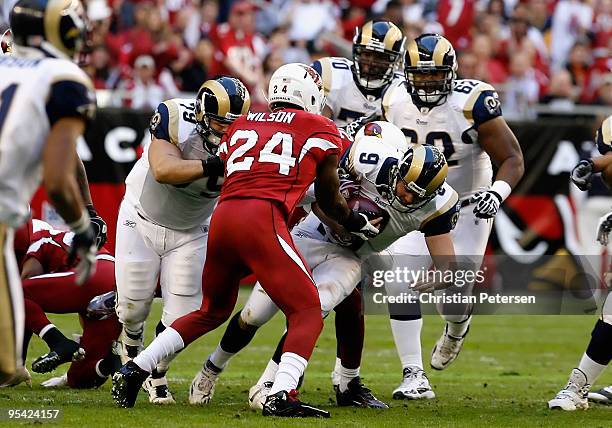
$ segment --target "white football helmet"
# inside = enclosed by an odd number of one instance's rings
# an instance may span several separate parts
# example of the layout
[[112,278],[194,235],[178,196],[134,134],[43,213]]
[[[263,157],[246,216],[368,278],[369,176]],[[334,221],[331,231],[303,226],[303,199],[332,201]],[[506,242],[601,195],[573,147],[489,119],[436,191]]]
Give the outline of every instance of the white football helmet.
[[377,137],[382,139],[381,143],[392,146],[402,154],[403,154],[408,150],[409,145],[403,132],[395,125],[386,121],[374,121],[369,123],[368,123],[359,129],[354,138],[356,142],[365,137]]
[[322,79],[314,69],[304,64],[298,63],[290,63],[282,66],[277,69],[271,77],[268,90],[268,104],[272,110],[275,103],[284,103],[298,106],[306,111],[316,114],[320,114],[325,104],[325,97],[323,89]]

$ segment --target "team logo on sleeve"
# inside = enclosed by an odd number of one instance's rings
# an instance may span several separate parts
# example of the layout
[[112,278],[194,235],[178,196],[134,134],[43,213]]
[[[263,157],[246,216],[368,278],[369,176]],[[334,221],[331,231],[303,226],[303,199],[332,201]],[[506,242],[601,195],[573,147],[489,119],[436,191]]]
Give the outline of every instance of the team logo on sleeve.
[[485,97],[484,104],[488,111],[491,115],[499,115],[500,113],[501,104],[497,95],[498,94],[492,95]]
[[158,113],[157,111],[151,119],[150,123],[149,128],[151,132],[154,132],[161,121],[161,116],[159,112]]
[[382,129],[380,125],[376,123],[372,122],[372,123],[367,124],[364,129],[364,135],[367,136],[372,136],[380,138],[382,138]]

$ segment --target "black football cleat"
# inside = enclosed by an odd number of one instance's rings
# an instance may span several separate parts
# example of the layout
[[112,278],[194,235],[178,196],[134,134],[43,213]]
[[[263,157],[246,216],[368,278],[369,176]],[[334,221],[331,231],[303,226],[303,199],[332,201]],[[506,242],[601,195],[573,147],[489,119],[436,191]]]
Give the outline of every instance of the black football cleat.
[[267,396],[262,412],[263,416],[296,417],[308,417],[329,418],[331,413],[302,402],[297,397],[298,393],[296,389],[289,392],[285,391],[280,391],[275,394]]
[[60,365],[72,361],[79,361],[85,358],[85,350],[76,342],[68,339],[67,338],[47,353],[37,358],[32,364],[32,370],[37,373],[47,373],[52,371]]
[[387,409],[388,405],[376,398],[371,392],[371,390],[364,386],[360,381],[360,377],[356,377],[349,382],[347,390],[341,393],[338,386],[334,386],[336,393],[336,398],[338,406],[342,407],[347,406],[351,406],[365,408],[372,408]]
[[124,365],[113,375],[111,393],[114,400],[118,407],[129,408],[134,406],[138,393],[144,382],[150,374],[141,368],[135,363],[130,361]]

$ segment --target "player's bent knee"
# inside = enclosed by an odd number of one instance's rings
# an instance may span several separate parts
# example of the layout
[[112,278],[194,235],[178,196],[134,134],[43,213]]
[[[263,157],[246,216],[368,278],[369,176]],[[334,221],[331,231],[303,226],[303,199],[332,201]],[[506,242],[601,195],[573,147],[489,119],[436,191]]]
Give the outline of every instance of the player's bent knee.
[[338,286],[336,283],[325,282],[319,284],[318,287],[319,297],[321,305],[321,311],[324,313],[328,313],[330,312],[347,297],[350,293],[345,292],[345,290]]
[[125,325],[136,325],[144,323],[150,311],[151,301],[141,300],[119,299],[117,303],[116,310],[117,316],[120,322]]

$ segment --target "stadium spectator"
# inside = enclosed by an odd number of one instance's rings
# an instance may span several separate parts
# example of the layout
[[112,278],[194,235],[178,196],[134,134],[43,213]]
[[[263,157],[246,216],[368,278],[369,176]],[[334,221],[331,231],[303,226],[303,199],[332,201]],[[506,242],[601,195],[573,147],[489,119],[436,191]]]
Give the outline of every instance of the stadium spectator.
[[339,32],[339,26],[337,20],[339,14],[339,10],[335,4],[329,0],[293,0],[288,8],[284,23],[288,25],[289,31],[289,37],[291,41],[304,43],[309,51],[314,51],[314,40],[323,32]]
[[181,89],[186,92],[197,92],[204,81],[207,80],[214,49],[210,41],[206,39],[201,39],[194,48],[193,58],[190,64],[182,71],[180,75],[182,82]]
[[538,100],[539,96],[539,87],[535,75],[536,73],[531,64],[529,53],[519,51],[513,55],[510,61],[510,75],[506,83],[504,92],[502,98],[502,103],[505,117],[510,120],[534,119],[536,115],[534,107]]
[[570,49],[565,68],[569,71],[573,84],[583,90],[586,86],[588,79],[589,81],[590,65],[591,60],[589,47],[586,41],[579,41]]
[[189,10],[192,12],[183,34],[183,37],[187,45],[191,49],[195,49],[199,41],[204,38],[210,38],[211,34],[215,31],[217,17],[219,13],[219,5],[217,0],[204,0],[203,1],[200,7],[197,11]]
[[156,82],[155,75],[155,63],[153,58],[148,55],[141,55],[136,60],[134,64],[134,76],[132,80],[127,81],[124,87],[125,92],[123,102],[124,106],[130,107],[136,109],[148,109],[152,110],[166,98],[165,92],[161,85]]
[[253,97],[257,96],[261,91],[258,89],[263,81],[262,63],[265,47],[265,43],[261,37],[255,33],[254,7],[252,3],[246,0],[239,0],[232,5],[227,23],[220,24],[210,39],[215,47],[214,59],[211,64],[210,76],[229,75],[236,77],[246,84]]
[[477,66],[480,70],[478,79],[492,84],[503,83],[507,78],[507,73],[502,63],[493,57],[493,48],[489,36],[482,34],[474,36],[471,47],[471,52],[475,55],[477,62]]
[[568,54],[572,47],[578,39],[587,35],[587,31],[591,26],[593,19],[593,9],[586,1],[578,0],[561,0],[556,5],[552,19],[551,46],[552,69],[557,70],[561,69],[565,63]]
[[577,88],[573,85],[571,74],[566,70],[560,70],[551,77],[550,85],[548,93],[543,97],[541,101],[549,106],[552,110],[558,111],[571,112],[575,105],[575,101],[577,92]]
[[458,51],[468,48],[470,41],[470,29],[473,25],[475,13],[475,0],[466,0],[459,2],[451,0],[440,0],[437,9],[438,19],[444,30],[444,35]]
[[598,104],[612,107],[612,72],[609,72],[603,79],[597,91],[596,105]]
[[96,89],[113,89],[118,85],[119,75],[119,71],[110,65],[110,56],[107,48],[103,45],[99,45],[94,47],[90,57],[89,63],[85,69],[92,80]]

